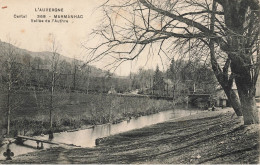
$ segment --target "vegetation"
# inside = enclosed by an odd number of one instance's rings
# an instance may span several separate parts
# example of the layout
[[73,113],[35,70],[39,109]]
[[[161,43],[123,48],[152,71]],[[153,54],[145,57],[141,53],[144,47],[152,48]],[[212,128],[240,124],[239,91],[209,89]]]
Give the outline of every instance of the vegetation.
[[[60,103],[62,106],[66,98],[74,91],[78,91],[86,93],[106,93],[110,90],[112,86],[118,91],[122,93],[129,90],[130,82],[128,79],[123,79],[110,76],[103,71],[91,66],[83,66],[82,62],[65,58],[58,53],[59,49],[56,39],[52,35],[50,52],[45,52],[41,55],[35,53],[20,49],[14,46],[15,42],[9,40],[8,43],[0,42],[0,58],[1,56],[0,65],[1,69],[0,76],[0,83],[1,101],[0,101],[2,116],[0,125],[5,127],[7,129],[1,129],[7,132],[1,132],[1,135],[5,134],[9,135],[11,129],[14,130],[11,126],[15,126],[14,121],[17,116],[13,115],[18,111],[28,115],[26,121],[32,116],[36,116],[40,110],[49,109],[49,112],[44,111],[44,115],[49,115],[49,127],[52,127],[53,114],[55,114],[55,110]],[[31,109],[34,108],[34,111],[29,112],[33,114],[28,114],[27,108]],[[24,98],[29,98],[32,94],[31,100],[27,100]],[[20,122],[23,125],[27,125]]]
[[[56,131],[70,129],[76,129],[83,125],[100,124],[110,122],[116,122],[131,117],[154,113],[166,109],[173,108],[172,103],[167,101],[151,100],[147,98],[128,98],[116,96],[109,96],[105,95],[112,89],[117,93],[127,93],[137,89],[139,94],[146,94],[160,96],[172,96],[172,85],[168,80],[174,82],[178,79],[169,76],[181,75],[182,87],[178,86],[179,95],[173,100],[178,103],[182,103],[187,93],[183,92],[188,90],[189,84],[188,79],[194,81],[188,75],[190,64],[180,60],[181,69],[173,73],[170,70],[165,73],[160,71],[158,66],[156,71],[141,69],[136,73],[124,78],[118,77],[109,72],[99,71],[95,67],[85,65],[81,62],[75,59],[70,60],[66,59],[58,53],[59,45],[52,35],[50,52],[46,52],[44,56],[39,57],[30,52],[29,53],[14,46],[10,43],[1,42],[1,55],[2,59],[0,62],[2,67],[0,88],[1,92],[1,111],[3,114],[1,121],[1,126],[8,129],[3,129],[2,134],[14,135],[23,130],[29,134],[38,134],[42,132],[47,132],[48,126]],[[77,109],[75,113],[71,113],[72,109]],[[66,108],[66,113],[60,110]],[[82,102],[82,98],[87,99]],[[193,70],[198,70],[198,67]]]
[[[171,102],[164,100],[155,100],[148,98],[140,98],[124,96],[119,96],[99,94],[89,94],[73,92],[74,93],[60,92],[56,91],[54,96],[53,115],[53,131],[59,132],[62,131],[83,128],[91,125],[109,123],[115,123],[134,117],[152,114],[157,112],[175,108]],[[34,135],[44,134],[48,132],[50,124],[49,123],[49,110],[44,105],[50,101],[49,92],[41,92],[37,93],[38,97],[38,105],[40,101],[43,107],[37,107],[37,102],[33,90],[25,93],[17,93],[16,95],[22,99],[20,107],[16,110],[12,111],[10,129],[11,135],[19,134]],[[6,123],[3,129],[6,128]]]
[[[168,56],[178,56],[177,52],[182,52],[183,58],[190,59],[209,60],[213,71],[219,83],[224,90],[233,108],[238,116],[243,116],[244,122],[247,125],[259,123],[259,118],[256,106],[255,97],[255,87],[260,68],[259,37],[259,20],[260,6],[259,1],[253,0],[213,0],[199,1],[189,0],[181,1],[141,0],[126,0],[124,1],[107,1],[103,5],[104,18],[102,21],[102,26],[97,27],[93,33],[94,36],[103,38],[102,42],[95,47],[90,47],[89,50],[91,61],[95,61],[100,60],[106,56],[112,56],[115,60],[114,65],[116,66],[125,61],[134,60],[143,55],[147,55],[148,58],[155,54]],[[239,97],[234,93],[232,88],[233,82],[236,84]]]
[[174,98],[175,98],[192,93],[203,93],[210,94],[214,95],[218,84],[213,72],[212,71],[209,66],[204,64],[200,61],[190,62],[185,61],[181,59],[177,60],[172,59],[171,63],[166,73],[167,78],[171,81],[170,92],[170,94],[174,96]]
[[[160,71],[158,66],[157,66],[154,74],[153,83],[153,94],[158,95],[163,95],[163,93],[165,90],[165,84],[163,76],[163,73]],[[154,92],[157,91],[157,93]]]

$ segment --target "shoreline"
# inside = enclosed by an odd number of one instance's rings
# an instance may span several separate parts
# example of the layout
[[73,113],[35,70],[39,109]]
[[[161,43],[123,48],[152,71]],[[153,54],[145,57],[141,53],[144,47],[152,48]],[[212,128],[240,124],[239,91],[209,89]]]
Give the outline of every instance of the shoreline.
[[[96,126],[100,126],[108,124],[117,124],[126,121],[130,119],[130,120],[134,118],[138,118],[139,117],[152,115],[158,113],[165,111],[173,110],[175,109],[166,109],[164,110],[160,110],[155,112],[149,113],[143,113],[133,114],[127,117],[121,118],[116,120],[116,122],[110,122],[102,124],[88,125],[82,125],[78,128],[73,129],[69,128],[61,128],[54,131],[53,133],[70,132],[75,132],[81,130],[90,129]],[[7,144],[14,143],[15,143],[15,138],[13,137],[6,137],[8,138],[4,138],[2,142],[0,143],[0,147]],[[32,136],[41,136],[41,134],[35,134],[35,132],[33,132],[26,136],[34,137]],[[43,135],[48,135],[48,133],[44,133]],[[62,131],[59,130],[62,129]]]
[[[220,164],[235,163],[259,163],[259,125],[243,126],[243,121],[238,117],[231,117],[235,113],[229,108],[217,111],[206,111],[206,112],[171,120],[139,129],[114,135],[107,137],[97,146],[93,148],[86,148],[68,149],[57,147],[14,157],[12,161],[0,161],[0,163],[57,163],[96,163],[103,163],[107,164],[114,163],[126,164],[131,163],[144,164],[151,163],[156,164],[160,163],[175,164],[183,163],[187,164],[208,163],[216,163]],[[239,151],[239,157],[237,154]]]

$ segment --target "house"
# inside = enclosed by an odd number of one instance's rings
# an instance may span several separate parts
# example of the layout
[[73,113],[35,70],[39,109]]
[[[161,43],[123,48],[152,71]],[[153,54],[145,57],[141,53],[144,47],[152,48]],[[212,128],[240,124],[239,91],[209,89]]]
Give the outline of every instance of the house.
[[211,103],[211,98],[212,98],[211,94],[189,94],[188,97],[189,107],[196,107],[202,109],[208,109],[206,108],[210,107]]
[[[216,91],[216,94],[215,101],[216,99],[215,106],[224,106],[224,107],[229,105],[228,100],[223,89],[220,89]],[[259,98],[260,98],[260,75],[259,73],[258,79],[256,85],[256,98]],[[237,88],[235,83],[233,83],[233,87],[232,88],[237,95],[238,95]],[[260,99],[256,99],[258,100],[256,101],[259,102]]]
[[256,97],[260,97],[260,72],[258,78],[256,85]]
[[219,89],[216,91],[216,95],[214,99],[215,101],[215,106],[220,107],[224,107],[228,106],[228,99],[223,89]]

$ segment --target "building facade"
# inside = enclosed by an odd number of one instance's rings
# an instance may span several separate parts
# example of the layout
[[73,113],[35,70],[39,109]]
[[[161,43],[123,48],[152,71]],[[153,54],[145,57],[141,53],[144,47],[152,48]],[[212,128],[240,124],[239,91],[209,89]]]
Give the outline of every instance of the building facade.
[[258,79],[256,85],[256,97],[260,97],[260,75],[259,73]]

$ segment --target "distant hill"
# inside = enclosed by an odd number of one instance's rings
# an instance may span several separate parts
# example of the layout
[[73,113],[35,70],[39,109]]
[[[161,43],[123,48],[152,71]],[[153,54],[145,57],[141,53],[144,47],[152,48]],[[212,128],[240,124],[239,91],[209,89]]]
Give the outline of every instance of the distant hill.
[[[10,43],[10,48],[8,44],[8,43],[0,41],[0,49],[6,49],[5,52],[9,47],[11,50],[15,50],[15,51],[17,55],[26,56],[33,57],[31,58],[35,58],[37,57],[42,59],[43,60],[47,60],[51,58],[52,56],[52,52],[47,51],[39,52],[34,52],[24,49],[17,47],[11,44]],[[102,77],[106,75],[107,73],[108,72],[90,65],[86,65],[89,67],[90,67],[91,73],[89,74],[93,77]],[[67,57],[65,56],[60,54],[60,61],[66,60],[65,61],[72,64],[74,60],[73,58]],[[77,62],[81,65],[85,64],[83,63],[85,62],[77,60]]]

